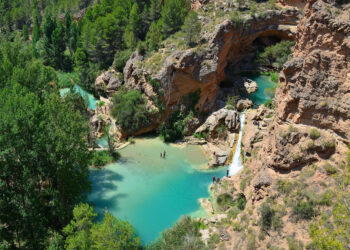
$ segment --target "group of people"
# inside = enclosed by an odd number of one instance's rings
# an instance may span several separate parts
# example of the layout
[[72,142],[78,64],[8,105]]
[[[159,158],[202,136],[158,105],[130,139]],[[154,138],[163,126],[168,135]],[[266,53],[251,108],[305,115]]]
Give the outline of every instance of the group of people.
[[165,153],[160,153],[160,157],[163,158],[167,157],[166,156],[166,151],[163,152]]
[[[213,177],[213,183],[219,183],[220,182],[220,178],[218,177],[217,179],[214,175]],[[229,169],[227,169],[226,172],[226,177],[230,176],[229,175]]]

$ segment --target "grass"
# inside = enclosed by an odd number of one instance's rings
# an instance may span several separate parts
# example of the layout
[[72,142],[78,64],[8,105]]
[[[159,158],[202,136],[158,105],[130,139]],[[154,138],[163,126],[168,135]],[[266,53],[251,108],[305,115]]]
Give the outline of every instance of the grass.
[[327,163],[329,162],[325,163],[323,167],[326,172],[328,175],[332,175],[336,173],[337,171],[337,169],[329,163]]

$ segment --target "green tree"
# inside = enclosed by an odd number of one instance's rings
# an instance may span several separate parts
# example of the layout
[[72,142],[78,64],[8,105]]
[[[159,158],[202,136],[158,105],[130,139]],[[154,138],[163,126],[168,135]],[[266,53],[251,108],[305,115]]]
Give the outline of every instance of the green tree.
[[90,188],[88,165],[90,154],[86,145],[86,136],[88,129],[87,123],[80,113],[74,110],[72,103],[61,99],[57,93],[43,95],[44,101],[35,93],[30,92],[16,83],[14,86],[9,86],[0,91],[0,130],[6,132],[0,134],[0,160],[1,164],[0,187],[0,230],[1,238],[13,247],[36,249],[42,248],[48,233],[48,229],[54,230],[62,228],[69,221],[74,204],[84,199]]
[[63,232],[66,236],[65,245],[66,249],[89,249],[91,246],[91,242],[90,231],[93,225],[93,222],[97,215],[94,211],[93,207],[92,207],[87,204],[82,203],[76,206],[73,210],[73,218],[70,223],[63,230]]
[[164,2],[164,5],[161,12],[161,22],[163,27],[163,31],[167,37],[168,36],[174,33],[180,29],[183,24],[183,23],[188,11],[190,10],[190,2],[186,0],[168,0]]
[[104,249],[108,250],[119,249],[139,249],[140,245],[141,245],[140,240],[136,235],[134,230],[132,226],[127,222],[121,221],[117,219],[107,212],[105,212],[105,216],[102,222],[93,225],[91,229],[92,249]]
[[185,40],[188,46],[193,46],[197,41],[199,37],[201,30],[201,24],[199,20],[198,21],[198,16],[196,12],[194,11],[190,11],[187,16],[186,18],[183,26],[182,29],[185,35]]
[[148,49],[148,50],[152,51],[157,50],[162,40],[162,35],[160,30],[159,25],[156,24],[156,22],[152,22],[152,23],[146,36],[146,41]]
[[156,22],[160,17],[161,8],[162,1],[160,0],[151,0],[149,10],[149,17],[151,22]]
[[140,34],[141,30],[141,19],[139,7],[137,3],[135,2],[133,5],[129,15],[129,22],[130,28],[136,37],[138,37]]
[[23,39],[26,41],[29,39],[28,27],[25,23],[25,25],[23,25],[22,32]]
[[127,91],[126,89],[122,88],[118,92],[113,98],[112,115],[116,118],[117,122],[124,131],[129,132],[134,132],[143,127],[149,124],[149,115],[146,106],[146,99],[142,95],[140,91],[134,90]]
[[138,237],[136,237],[133,227],[127,222],[121,221],[112,216],[110,213],[106,212],[103,221],[98,223],[93,222],[97,216],[92,207],[87,204],[82,203],[74,208],[73,213],[73,218],[70,223],[62,230],[66,236],[65,247],[69,249],[138,249],[141,245]]

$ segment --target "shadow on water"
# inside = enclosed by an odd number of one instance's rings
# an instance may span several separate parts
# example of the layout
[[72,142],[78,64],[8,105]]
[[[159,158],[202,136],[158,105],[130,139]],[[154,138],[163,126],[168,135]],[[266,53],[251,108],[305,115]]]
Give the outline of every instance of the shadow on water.
[[[93,204],[100,208],[109,208],[114,210],[118,210],[118,205],[119,199],[127,197],[127,194],[123,193],[112,195],[107,195],[118,189],[118,183],[122,181],[124,178],[123,176],[115,172],[108,169],[103,169],[101,170],[92,170],[90,174],[90,178],[93,184],[93,191],[90,196],[91,197],[90,202],[93,200]],[[97,211],[100,213],[103,211]]]

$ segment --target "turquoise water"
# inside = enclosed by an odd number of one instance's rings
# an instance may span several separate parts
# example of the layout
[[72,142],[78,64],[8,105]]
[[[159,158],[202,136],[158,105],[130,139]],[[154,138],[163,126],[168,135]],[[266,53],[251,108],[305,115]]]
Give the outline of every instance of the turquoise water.
[[[76,85],[74,85],[74,89],[76,93],[80,93],[80,94],[83,98],[87,98],[87,99],[89,102],[88,106],[92,109],[96,110],[96,103],[98,100],[91,94],[82,89],[80,86]],[[67,93],[68,93],[70,89],[69,88],[65,88],[60,90],[60,95],[63,96]]]
[[[160,232],[170,227],[183,215],[205,215],[204,211],[200,209],[198,198],[205,198],[209,197],[208,187],[212,181],[212,176],[223,177],[226,173],[225,167],[211,171],[203,171],[195,170],[208,163],[207,157],[199,146],[192,146],[180,147],[164,143],[158,138],[148,138],[144,139],[135,139],[136,143],[128,146],[120,151],[122,158],[116,163],[107,166],[101,170],[92,170],[90,175],[93,186],[93,190],[88,199],[96,205],[96,209],[100,214],[106,208],[116,217],[130,222],[135,228],[143,244],[147,244],[157,238]],[[167,151],[166,159],[160,158],[160,152]]]
[[274,96],[274,91],[271,90],[276,87],[276,83],[272,82],[269,77],[270,76],[260,75],[247,75],[248,78],[253,80],[253,81],[257,82],[258,86],[258,91],[254,93],[248,94],[248,98],[253,101],[254,104],[260,105],[264,104],[266,100],[272,99]]

